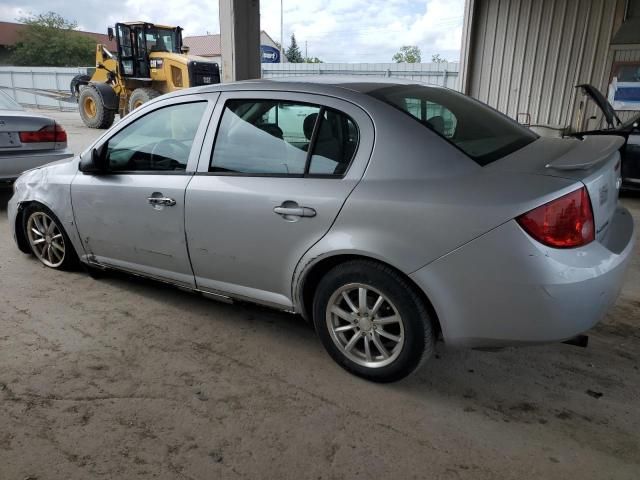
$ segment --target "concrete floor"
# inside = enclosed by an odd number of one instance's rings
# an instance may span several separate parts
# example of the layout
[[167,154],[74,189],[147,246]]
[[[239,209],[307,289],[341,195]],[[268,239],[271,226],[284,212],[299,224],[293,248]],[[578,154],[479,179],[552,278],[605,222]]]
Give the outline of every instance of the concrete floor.
[[[339,479],[343,478],[516,479],[638,479],[640,474],[640,243],[620,299],[605,321],[593,330],[587,350],[564,345],[509,349],[496,353],[447,350],[441,344],[439,355],[407,380],[391,385],[370,384],[344,372],[325,354],[312,329],[297,317],[250,306],[220,304],[155,283],[119,274],[95,280],[82,273],[61,273],[45,268],[13,247],[6,218],[7,191],[0,200],[0,278],[0,479],[17,480],[119,478],[203,479],[208,478]],[[81,128],[74,114],[58,115],[70,134],[77,151],[98,133]],[[640,226],[640,198],[623,199]]]

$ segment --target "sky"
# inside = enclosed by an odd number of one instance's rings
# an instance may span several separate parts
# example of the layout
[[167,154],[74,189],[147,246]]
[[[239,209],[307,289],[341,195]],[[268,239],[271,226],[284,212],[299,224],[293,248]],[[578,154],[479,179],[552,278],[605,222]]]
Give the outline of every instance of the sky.
[[[416,45],[421,49],[423,62],[429,61],[434,53],[449,61],[458,61],[462,31],[464,0],[283,0],[285,46],[289,46],[291,33],[295,35],[304,56],[305,41],[309,56],[317,57],[326,62],[391,62],[393,54],[403,45]],[[81,0],[2,0],[0,7],[0,21],[12,21],[28,15],[53,11],[70,20],[75,20],[82,30],[103,32],[117,21],[143,20],[163,24],[178,25],[184,28],[183,36],[219,33],[218,0],[172,0],[168,1],[148,0]],[[260,0],[261,26],[276,42],[280,40],[280,0]]]

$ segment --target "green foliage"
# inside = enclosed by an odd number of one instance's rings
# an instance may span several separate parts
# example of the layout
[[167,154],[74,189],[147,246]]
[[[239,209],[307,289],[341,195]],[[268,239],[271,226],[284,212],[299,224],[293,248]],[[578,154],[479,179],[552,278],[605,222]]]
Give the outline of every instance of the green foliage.
[[436,54],[432,55],[432,60],[431,58],[432,63],[446,63],[449,61],[444,58],[441,57],[440,54]]
[[77,23],[66,19],[54,12],[48,12],[34,16],[20,18],[17,20],[28,26],[21,34],[20,40],[13,50],[12,57],[13,63],[17,65],[36,66],[84,66],[93,65],[95,61],[96,40],[76,31]]
[[421,63],[421,54],[420,49],[416,46],[402,46],[398,52],[392,56],[392,60],[398,63]]
[[289,48],[285,50],[285,55],[290,63],[303,63],[304,59],[302,54],[299,48],[294,34],[292,34],[291,38],[291,42]]
[[307,57],[304,59],[304,63],[325,63],[317,57]]

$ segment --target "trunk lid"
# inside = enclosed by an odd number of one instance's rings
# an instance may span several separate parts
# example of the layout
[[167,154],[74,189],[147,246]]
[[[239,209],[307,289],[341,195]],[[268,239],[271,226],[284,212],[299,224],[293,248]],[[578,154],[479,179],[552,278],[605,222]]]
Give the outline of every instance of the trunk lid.
[[603,241],[607,234],[607,228],[617,206],[619,189],[621,183],[620,160],[619,150],[624,143],[624,138],[617,136],[586,136],[582,139],[540,138],[523,148],[485,168],[490,168],[498,170],[564,178],[574,180],[586,186],[590,199],[594,216],[597,240]]
[[41,115],[25,111],[0,110],[0,153],[55,149],[56,148],[63,148],[67,145],[54,142],[30,143],[21,143],[19,136],[19,132],[35,132],[45,127],[54,125],[54,120]]

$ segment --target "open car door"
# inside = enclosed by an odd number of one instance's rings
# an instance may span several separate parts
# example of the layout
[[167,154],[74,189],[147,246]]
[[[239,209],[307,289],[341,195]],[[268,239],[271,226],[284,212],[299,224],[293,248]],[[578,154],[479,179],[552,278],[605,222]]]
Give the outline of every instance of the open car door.
[[576,88],[580,88],[583,93],[593,100],[604,115],[607,125],[606,127],[593,130],[574,132],[570,136],[581,138],[588,136],[601,135],[614,135],[623,137],[625,142],[620,149],[621,159],[621,172],[622,188],[626,190],[640,190],[640,113],[633,118],[623,123],[617,115],[613,107],[597,88],[592,85],[586,84],[576,85]]
[[584,94],[591,98],[601,110],[606,120],[608,128],[614,128],[622,124],[613,107],[608,101],[600,92],[600,91],[590,84],[581,84],[576,86],[576,88],[580,88]]

